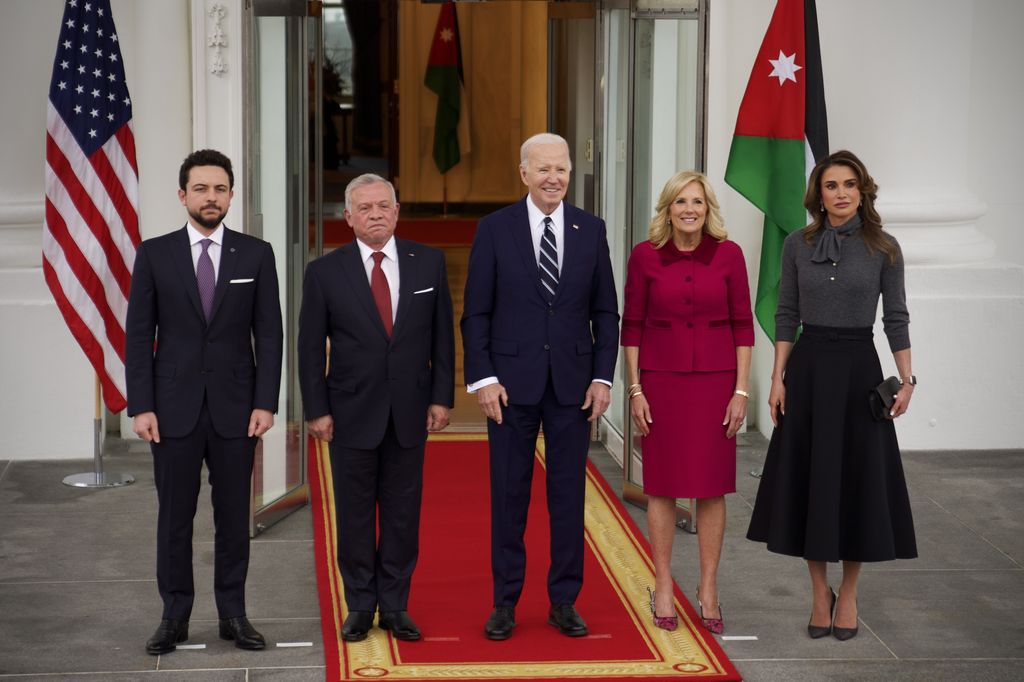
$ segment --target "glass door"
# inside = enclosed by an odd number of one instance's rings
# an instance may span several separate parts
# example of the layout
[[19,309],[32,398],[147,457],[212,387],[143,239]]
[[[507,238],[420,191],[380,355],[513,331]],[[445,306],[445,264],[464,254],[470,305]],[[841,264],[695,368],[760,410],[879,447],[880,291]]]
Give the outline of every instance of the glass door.
[[256,534],[308,502],[305,436],[298,379],[296,342],[302,279],[306,262],[317,253],[320,232],[319,203],[320,132],[318,98],[320,87],[320,44],[319,3],[308,3],[304,0],[251,0],[247,30],[247,146],[246,161],[249,232],[271,243],[276,257],[285,332],[281,390],[275,425],[263,438],[257,450],[253,479],[253,519],[250,534]]
[[[706,0],[636,0],[632,9],[629,36],[629,71],[632,76],[627,147],[627,205],[624,210],[629,217],[629,248],[647,238],[647,229],[664,182],[681,169],[704,169],[704,125]],[[623,400],[622,417],[626,435],[623,451],[624,497],[631,501],[643,503],[640,435],[633,430],[627,406]],[[680,500],[680,518],[685,529],[694,530],[692,518],[693,500]],[[613,40],[621,40],[621,15],[611,11],[608,27],[619,26],[617,35],[609,37],[609,45],[618,45]]]

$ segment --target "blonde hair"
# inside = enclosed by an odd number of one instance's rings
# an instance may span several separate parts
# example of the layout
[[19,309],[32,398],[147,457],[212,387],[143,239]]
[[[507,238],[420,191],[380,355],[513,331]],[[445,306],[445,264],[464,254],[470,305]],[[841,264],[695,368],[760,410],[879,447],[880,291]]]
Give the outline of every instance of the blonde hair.
[[655,214],[651,220],[648,232],[648,239],[655,248],[661,248],[671,239],[672,231],[668,214],[669,207],[686,185],[698,181],[704,193],[707,207],[704,224],[701,231],[720,242],[728,237],[720,211],[720,207],[710,183],[706,176],[696,171],[680,171],[669,179],[662,190],[655,208]]

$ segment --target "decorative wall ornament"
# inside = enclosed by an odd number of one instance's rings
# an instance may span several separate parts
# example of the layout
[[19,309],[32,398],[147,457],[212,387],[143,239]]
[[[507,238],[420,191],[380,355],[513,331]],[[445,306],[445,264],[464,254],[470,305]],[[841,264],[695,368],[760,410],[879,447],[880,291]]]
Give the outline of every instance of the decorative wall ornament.
[[223,29],[223,20],[227,14],[227,10],[224,4],[216,3],[211,6],[207,13],[213,20],[212,33],[208,36],[207,45],[213,48],[213,55],[209,69],[211,74],[221,76],[227,72],[227,64],[223,55],[223,49],[228,46],[227,39]]

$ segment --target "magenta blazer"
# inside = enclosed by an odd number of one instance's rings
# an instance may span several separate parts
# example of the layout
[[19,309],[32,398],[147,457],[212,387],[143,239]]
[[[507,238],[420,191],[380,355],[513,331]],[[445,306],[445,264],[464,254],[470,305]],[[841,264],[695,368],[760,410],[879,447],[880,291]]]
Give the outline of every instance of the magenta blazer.
[[639,369],[687,372],[698,371],[724,371],[736,368],[736,347],[754,345],[753,321],[745,262],[740,246],[730,240],[720,242],[706,235],[694,252],[680,252],[671,241],[658,250],[646,240],[634,248],[629,258],[621,335],[621,346],[639,346]]

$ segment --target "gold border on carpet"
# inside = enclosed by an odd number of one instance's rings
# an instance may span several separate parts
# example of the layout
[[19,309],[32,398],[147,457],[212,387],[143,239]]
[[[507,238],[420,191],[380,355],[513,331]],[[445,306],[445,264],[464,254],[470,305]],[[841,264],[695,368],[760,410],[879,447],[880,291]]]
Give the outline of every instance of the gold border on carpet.
[[[387,633],[375,628],[365,641],[351,643],[338,639],[338,651],[343,673],[351,677],[405,679],[470,678],[474,679],[533,678],[711,677],[724,675],[727,671],[714,651],[702,645],[697,626],[677,600],[676,609],[679,616],[679,628],[672,633],[655,627],[649,617],[646,587],[654,584],[653,566],[627,522],[588,469],[587,475],[585,519],[586,539],[610,583],[650,651],[651,660],[622,660],[467,663],[402,663],[396,646]],[[334,545],[332,477],[327,449],[318,441],[315,454],[318,458],[324,522],[327,526],[325,554],[328,558],[335,630],[339,634],[346,612]],[[486,433],[431,434],[430,441],[485,441]],[[544,445],[542,437],[538,442],[538,459],[544,464]]]

